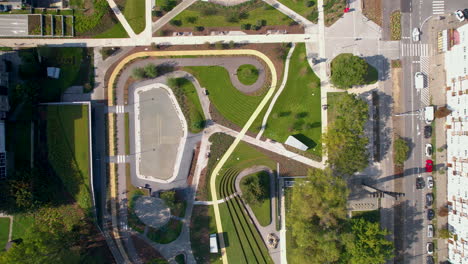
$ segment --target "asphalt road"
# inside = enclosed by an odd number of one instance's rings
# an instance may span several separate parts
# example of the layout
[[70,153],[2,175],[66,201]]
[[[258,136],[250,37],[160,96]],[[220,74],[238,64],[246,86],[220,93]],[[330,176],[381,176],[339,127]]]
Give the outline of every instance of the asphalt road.
[[0,18],[0,36],[27,36],[28,34],[28,16],[26,15],[1,15]]
[[[463,0],[446,1],[426,0],[401,0],[402,20],[402,32],[401,49],[403,72],[400,101],[403,111],[410,114],[402,117],[404,121],[403,137],[410,140],[412,147],[409,159],[405,163],[405,168],[403,180],[403,190],[406,195],[403,205],[403,215],[405,219],[403,229],[404,239],[404,246],[403,263],[425,263],[427,254],[426,249],[426,243],[432,240],[427,238],[427,225],[431,223],[427,218],[427,209],[425,205],[425,195],[430,189],[417,190],[415,184],[417,176],[426,179],[429,174],[425,172],[425,160],[424,147],[426,143],[430,143],[430,139],[425,139],[423,133],[425,124],[421,116],[414,111],[421,110],[430,103],[430,96],[425,87],[422,91],[417,91],[414,87],[414,73],[419,72],[425,73],[427,86],[429,56],[435,53],[436,47],[429,45],[429,39],[425,34],[427,22],[430,18],[435,18],[441,15],[446,16],[456,10],[464,7]],[[412,32],[415,27],[421,28],[421,41],[415,43],[412,39]]]

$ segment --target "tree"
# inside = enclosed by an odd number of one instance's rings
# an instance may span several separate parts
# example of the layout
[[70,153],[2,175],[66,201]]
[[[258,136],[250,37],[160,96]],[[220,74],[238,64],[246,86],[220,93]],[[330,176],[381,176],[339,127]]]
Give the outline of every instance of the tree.
[[190,16],[185,19],[187,23],[194,24],[198,19],[198,17],[194,16]]
[[366,83],[366,78],[368,71],[369,66],[365,60],[350,53],[341,54],[334,58],[331,64],[331,82],[337,87],[343,89],[351,88],[354,85],[362,85]]
[[144,79],[145,77],[145,70],[143,68],[137,67],[138,68],[134,68],[132,72],[132,77],[138,80],[140,79]]
[[345,93],[335,105],[336,120],[330,124],[326,132],[323,136],[323,141],[325,146],[324,150],[328,157],[328,163],[335,173],[342,175],[351,175],[358,171],[363,170],[368,164],[368,155],[366,147],[368,143],[368,139],[364,132],[364,126],[368,119],[368,106],[366,102],[360,99],[355,95]]
[[160,194],[160,198],[165,201],[166,205],[170,208],[174,208],[174,206],[176,202],[176,192],[172,190],[173,191],[167,191],[163,192]]
[[228,44],[228,46],[230,49],[235,48],[235,42],[231,40]]
[[245,183],[243,183],[245,190],[242,195],[242,196],[246,201],[247,203],[252,204],[257,204],[262,202],[266,197],[266,190],[267,186],[265,184],[261,179],[261,175],[255,174],[257,175],[252,175],[247,178],[246,177]]
[[438,118],[442,118],[446,117],[451,114],[452,111],[446,107],[444,106],[442,107],[438,107],[436,111],[435,112],[435,117]]
[[410,149],[408,145],[408,142],[398,136],[396,136],[396,138],[394,142],[394,146],[395,154],[394,159],[395,165],[399,166],[403,166],[405,160],[406,161],[407,160],[409,151]]
[[444,239],[448,239],[453,236],[452,235],[448,229],[449,228],[443,227],[445,228],[439,229],[438,236],[440,238]]
[[218,49],[223,49],[224,46],[222,41],[217,41],[215,44],[215,48]]
[[346,251],[345,255],[348,259],[347,263],[354,264],[368,263],[371,264],[383,264],[393,256],[394,247],[392,242],[384,237],[390,233],[386,230],[382,230],[378,222],[371,222],[361,218],[350,220],[352,237],[350,235],[347,239],[343,239]]
[[144,73],[145,77],[150,78],[154,78],[158,76],[158,68],[153,64],[149,64],[144,67]]

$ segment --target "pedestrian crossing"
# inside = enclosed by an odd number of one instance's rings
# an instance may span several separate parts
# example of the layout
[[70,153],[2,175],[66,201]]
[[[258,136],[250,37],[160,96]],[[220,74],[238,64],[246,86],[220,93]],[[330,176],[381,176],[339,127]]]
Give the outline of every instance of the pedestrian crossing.
[[126,161],[126,156],[124,155],[117,155],[117,163],[125,163]]
[[423,106],[428,106],[430,103],[430,98],[429,87],[430,77],[429,73],[430,59],[429,57],[421,57],[420,60],[420,72],[424,73],[424,75],[426,78],[426,87],[422,89],[421,90],[421,102]]
[[432,3],[432,13],[435,15],[440,15],[445,13],[445,4],[443,0],[433,0]]
[[409,44],[402,43],[400,48],[401,56],[411,57],[416,56],[426,57],[431,56],[431,51],[429,47],[429,44],[413,43],[409,43]]
[[116,105],[116,113],[123,113],[125,112],[125,108],[124,105]]

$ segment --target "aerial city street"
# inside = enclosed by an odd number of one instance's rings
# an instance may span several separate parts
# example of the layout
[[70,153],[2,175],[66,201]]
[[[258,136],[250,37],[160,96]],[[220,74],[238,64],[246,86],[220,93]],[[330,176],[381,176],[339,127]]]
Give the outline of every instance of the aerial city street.
[[468,264],[468,2],[464,0],[91,0],[62,1],[0,0],[0,263],[118,263],[158,264],[167,263],[251,263],[300,264],[347,263],[351,264],[432,263]]

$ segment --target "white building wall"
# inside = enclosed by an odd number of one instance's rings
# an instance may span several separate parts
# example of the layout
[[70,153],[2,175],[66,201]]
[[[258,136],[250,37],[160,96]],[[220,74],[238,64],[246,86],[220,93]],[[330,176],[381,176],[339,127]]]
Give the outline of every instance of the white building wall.
[[449,239],[449,258],[452,263],[468,264],[468,71],[468,55],[467,51],[468,47],[468,24],[457,29],[460,37],[460,43],[452,47],[450,51],[446,52],[445,57],[447,89],[447,105],[453,112],[446,118],[447,148],[447,178],[448,182],[447,191],[447,197],[449,208],[449,215],[448,217],[449,229],[457,238]]

